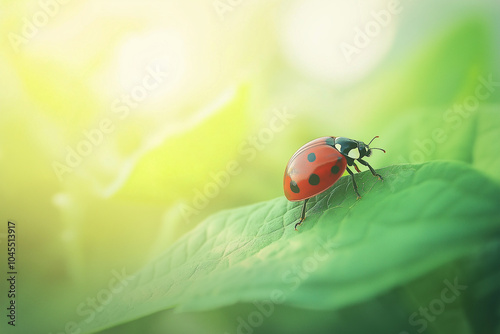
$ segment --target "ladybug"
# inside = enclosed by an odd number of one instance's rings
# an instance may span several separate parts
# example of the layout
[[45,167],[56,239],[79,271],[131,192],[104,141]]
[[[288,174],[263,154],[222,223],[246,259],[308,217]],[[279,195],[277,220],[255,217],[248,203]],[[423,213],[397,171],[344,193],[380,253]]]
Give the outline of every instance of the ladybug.
[[331,137],[322,137],[309,142],[297,150],[290,159],[286,167],[284,177],[284,192],[287,199],[291,201],[304,201],[300,220],[295,225],[295,229],[304,221],[305,217],[306,206],[308,199],[323,192],[332,186],[343,174],[345,170],[351,175],[354,189],[359,200],[361,198],[354,177],[354,173],[350,170],[348,166],[353,166],[358,173],[361,172],[355,162],[356,160],[363,165],[367,166],[373,175],[382,180],[382,176],[375,171],[363,158],[370,157],[373,149],[377,149],[386,152],[382,148],[372,148],[368,147],[377,136],[374,137],[367,145],[363,142],[343,137]]

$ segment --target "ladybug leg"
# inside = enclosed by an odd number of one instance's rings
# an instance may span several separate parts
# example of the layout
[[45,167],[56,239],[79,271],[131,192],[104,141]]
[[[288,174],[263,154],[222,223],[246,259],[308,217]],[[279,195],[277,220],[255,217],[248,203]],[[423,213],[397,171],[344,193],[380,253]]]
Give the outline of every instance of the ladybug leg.
[[357,195],[358,199],[362,198],[361,197],[359,193],[357,185],[355,181],[354,174],[347,166],[346,169],[351,176],[353,184],[354,189]]
[[358,159],[359,162],[364,165],[368,167],[373,175],[379,178],[379,180],[383,180],[382,176],[380,174],[376,173],[376,171],[368,164],[369,163],[361,159]]
[[295,224],[295,230],[297,230],[297,226],[300,226],[305,219],[306,207],[306,206],[308,199],[305,199],[303,203],[301,215],[301,217],[298,223]]
[[360,173],[361,173],[361,172],[356,164],[353,162],[352,164],[357,172]]

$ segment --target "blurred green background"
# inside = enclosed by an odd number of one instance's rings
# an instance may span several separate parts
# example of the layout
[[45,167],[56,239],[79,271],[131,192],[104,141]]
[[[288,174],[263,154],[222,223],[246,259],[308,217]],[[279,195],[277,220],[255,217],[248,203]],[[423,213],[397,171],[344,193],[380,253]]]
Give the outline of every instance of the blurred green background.
[[[4,248],[7,219],[17,222],[19,280],[18,325],[14,330],[2,322],[2,329],[19,333],[63,333],[68,322],[82,320],[76,309],[106,286],[116,271],[132,274],[212,213],[281,196],[283,171],[290,156],[304,143],[320,136],[343,136],[367,142],[376,135],[381,136],[373,145],[387,149],[387,155],[376,151],[369,161],[374,168],[403,163],[418,163],[437,159],[458,160],[471,164],[495,180],[500,180],[500,116],[500,6],[497,1],[261,1],[231,0],[161,1],[1,1],[0,19],[0,242]],[[236,330],[235,316],[249,313],[253,306],[242,305],[203,313],[179,315],[166,311],[108,331],[119,333],[212,333]],[[330,328],[326,313],[297,310],[284,306],[259,330],[271,332],[301,332],[314,323],[319,331]],[[2,299],[7,285],[2,279]]]

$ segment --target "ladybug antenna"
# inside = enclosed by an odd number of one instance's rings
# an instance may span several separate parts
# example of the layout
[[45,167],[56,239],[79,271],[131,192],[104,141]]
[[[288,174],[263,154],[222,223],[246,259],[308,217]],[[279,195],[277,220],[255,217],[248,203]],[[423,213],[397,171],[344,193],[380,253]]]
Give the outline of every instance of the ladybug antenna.
[[384,149],[380,148],[370,148],[371,150],[376,149],[383,151],[385,154],[386,152]]
[[[379,138],[379,136],[375,136],[369,143],[368,146],[372,143],[374,139]],[[380,148],[369,148],[372,149],[377,149],[383,151],[385,154],[386,152],[384,149]]]
[[372,143],[374,139],[379,138],[379,136],[376,136],[372,138],[372,139],[368,144],[368,146]]

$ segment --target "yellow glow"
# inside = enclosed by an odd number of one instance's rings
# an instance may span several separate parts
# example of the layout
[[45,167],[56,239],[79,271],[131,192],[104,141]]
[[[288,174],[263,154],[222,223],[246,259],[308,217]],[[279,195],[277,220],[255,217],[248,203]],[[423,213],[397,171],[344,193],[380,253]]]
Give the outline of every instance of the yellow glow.
[[372,70],[386,54],[393,43],[399,14],[389,8],[387,1],[379,0],[361,4],[355,1],[344,1],[315,0],[311,1],[297,1],[290,5],[283,19],[281,31],[285,54],[290,63],[304,73],[317,79],[338,85],[349,83],[358,80]]

